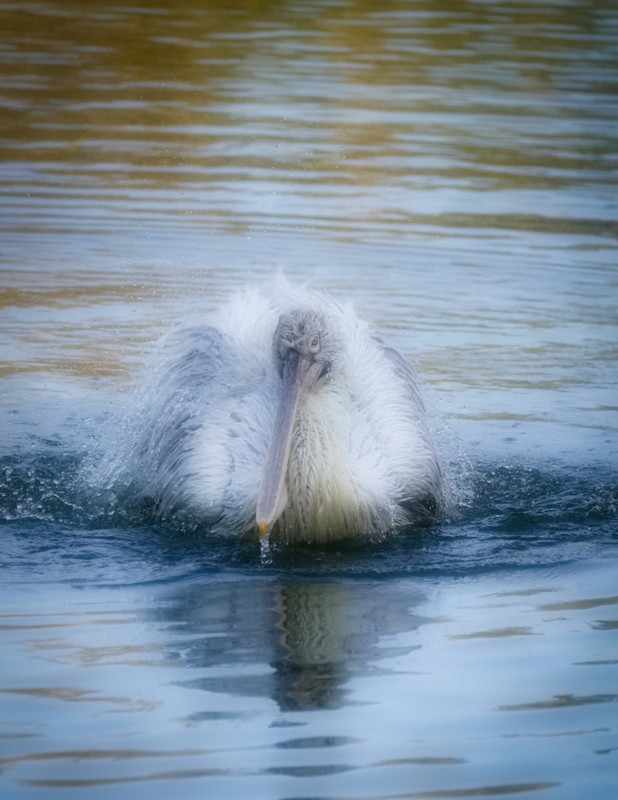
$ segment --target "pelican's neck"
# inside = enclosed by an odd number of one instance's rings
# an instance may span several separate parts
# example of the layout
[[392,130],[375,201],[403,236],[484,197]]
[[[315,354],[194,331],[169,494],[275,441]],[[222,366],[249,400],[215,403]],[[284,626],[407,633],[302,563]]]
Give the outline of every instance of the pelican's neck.
[[310,538],[316,541],[324,541],[362,529],[368,522],[367,498],[362,499],[359,480],[349,457],[350,426],[353,422],[345,412],[341,396],[334,386],[329,385],[307,395],[298,411],[291,444],[287,472],[288,505],[281,521],[281,536],[293,540],[297,531],[311,532]]

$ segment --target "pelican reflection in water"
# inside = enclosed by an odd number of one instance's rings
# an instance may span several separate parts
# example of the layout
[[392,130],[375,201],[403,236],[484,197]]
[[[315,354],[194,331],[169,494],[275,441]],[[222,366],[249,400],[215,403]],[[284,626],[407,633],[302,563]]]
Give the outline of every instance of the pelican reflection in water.
[[249,288],[233,298],[207,323],[176,328],[163,342],[164,354],[140,417],[140,430],[131,468],[144,496],[153,498],[160,514],[191,513],[216,530],[257,533],[275,540],[325,542],[344,538],[380,536],[393,528],[432,518],[442,505],[443,487],[438,457],[427,426],[424,409],[413,368],[401,354],[385,345],[369,324],[358,317],[352,308],[311,290],[293,287],[281,278],[271,288]]

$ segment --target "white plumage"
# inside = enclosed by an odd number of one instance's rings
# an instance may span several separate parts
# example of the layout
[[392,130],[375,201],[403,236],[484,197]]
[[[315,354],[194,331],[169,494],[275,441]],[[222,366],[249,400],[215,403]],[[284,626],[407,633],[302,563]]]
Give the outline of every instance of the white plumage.
[[205,324],[175,329],[162,343],[164,356],[147,391],[131,465],[143,495],[154,498],[161,514],[186,512],[201,517],[208,526],[225,531],[268,534],[279,540],[325,542],[342,538],[378,536],[395,527],[431,518],[441,507],[443,493],[441,471],[412,366],[400,354],[384,345],[372,327],[357,316],[352,307],[279,279],[272,287],[247,289],[236,296]]

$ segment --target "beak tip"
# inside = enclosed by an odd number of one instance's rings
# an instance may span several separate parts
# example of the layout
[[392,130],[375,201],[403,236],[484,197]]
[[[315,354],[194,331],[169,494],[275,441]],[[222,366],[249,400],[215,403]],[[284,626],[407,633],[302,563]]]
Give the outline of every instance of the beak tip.
[[257,528],[260,538],[261,538],[265,537],[268,531],[268,525],[266,521],[264,520],[259,520],[257,524]]

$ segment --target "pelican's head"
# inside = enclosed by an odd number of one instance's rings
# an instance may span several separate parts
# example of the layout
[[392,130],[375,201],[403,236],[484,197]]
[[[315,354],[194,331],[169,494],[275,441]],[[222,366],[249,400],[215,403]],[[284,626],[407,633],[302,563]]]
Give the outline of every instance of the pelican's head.
[[[273,350],[275,362],[279,375],[283,378],[286,366],[292,359],[300,359],[305,361],[307,369],[315,363],[315,378],[312,383],[330,371],[334,354],[332,344],[332,333],[328,330],[325,318],[321,313],[311,309],[305,309],[299,308],[281,315],[273,337]],[[321,364],[321,370],[317,369]]]
[[321,379],[329,374],[339,355],[338,341],[323,315],[316,310],[298,308],[285,313],[280,316],[273,338],[273,350],[275,365],[281,380],[281,393],[274,428],[262,474],[257,506],[256,522],[260,536],[266,535],[283,512],[288,502],[286,479],[287,468],[297,411],[305,395]]

